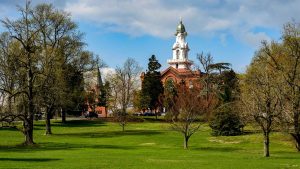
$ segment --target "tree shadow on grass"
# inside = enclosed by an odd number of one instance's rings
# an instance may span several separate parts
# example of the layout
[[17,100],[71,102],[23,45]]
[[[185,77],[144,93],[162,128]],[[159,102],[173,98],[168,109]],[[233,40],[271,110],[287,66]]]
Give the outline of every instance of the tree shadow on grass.
[[262,132],[259,130],[244,130],[242,134],[242,135],[239,136],[246,135],[250,135],[259,134]]
[[0,131],[19,131],[17,128],[13,127],[0,127]]
[[299,160],[299,156],[294,155],[296,156],[273,156],[272,154],[270,155],[271,159],[283,159],[290,160],[295,159]]
[[77,144],[63,143],[59,143],[47,142],[49,143],[45,143],[39,144],[39,150],[58,150],[75,149],[84,149],[88,148],[95,149],[111,149],[128,150],[135,149],[135,147],[131,146],[114,145],[110,145],[94,144]]
[[47,143],[43,143],[37,144],[33,146],[28,147],[28,146],[17,145],[15,146],[1,146],[0,144],[0,152],[20,152],[24,153],[28,152],[28,153],[36,151],[61,150],[66,150],[85,149],[89,148],[92,149],[110,149],[125,150],[129,150],[136,149],[136,147],[134,146],[127,146],[111,145],[91,144],[79,144],[63,143],[49,142],[45,142]]
[[0,161],[12,161],[19,162],[17,161],[28,162],[42,162],[57,161],[62,159],[52,158],[0,158]]
[[149,130],[127,130],[125,131],[114,131],[96,132],[87,132],[69,133],[62,133],[54,134],[52,135],[67,137],[72,137],[89,138],[110,138],[114,137],[131,136],[147,136],[160,134],[162,133],[161,131]]
[[231,152],[241,150],[241,148],[233,147],[201,147],[197,148],[193,148],[193,150],[209,151],[213,151],[224,152]]
[[156,119],[154,115],[154,117],[150,116],[151,117],[144,116],[143,118],[146,122],[150,122],[155,123],[155,122],[160,123],[169,123],[164,119],[160,118]]
[[72,127],[85,127],[100,126],[106,126],[106,123],[104,121],[100,120],[90,120],[86,119],[84,120],[72,120],[68,121],[65,123],[57,122],[53,122],[56,124],[60,124],[61,126]]
[[299,152],[295,151],[297,150],[292,151],[286,150],[287,151],[282,150],[272,151],[272,149],[270,154],[271,158],[278,159],[296,159],[300,160],[300,156]]
[[[46,142],[42,142],[44,143],[39,143],[32,146],[14,145],[0,145],[0,152],[27,152],[36,151],[57,150],[64,150],[68,149],[68,150],[85,148],[102,149],[112,149],[127,150],[134,149],[137,147],[135,146],[103,145],[93,144],[78,144],[66,143]],[[116,131],[94,132],[85,132],[67,133],[63,133],[53,134],[53,136],[64,137],[74,137],[71,139],[82,138],[109,138],[113,137],[132,136],[146,136],[155,135],[163,133],[164,132],[152,130],[128,130],[126,131]],[[85,123],[80,123],[83,124]]]
[[[72,120],[68,121],[65,123],[64,123],[57,121],[51,122],[51,126],[60,127],[87,127],[102,126],[106,126],[106,123],[101,120],[89,120],[85,119],[87,120]],[[35,126],[38,127],[43,127],[46,125],[43,123],[36,123]]]

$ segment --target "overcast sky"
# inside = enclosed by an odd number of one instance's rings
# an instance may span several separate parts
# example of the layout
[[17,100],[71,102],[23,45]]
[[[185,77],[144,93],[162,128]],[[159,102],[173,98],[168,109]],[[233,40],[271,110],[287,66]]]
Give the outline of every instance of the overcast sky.
[[[214,58],[215,62],[228,62],[232,63],[234,69],[239,72],[243,72],[260,44],[261,40],[279,40],[283,24],[293,20],[299,22],[300,16],[299,14],[300,0],[186,0],[43,0],[32,0],[33,5],[43,2],[51,3],[56,7],[64,10],[70,12],[75,22],[79,25],[79,29],[85,33],[85,40],[88,44],[87,49],[99,55],[111,68],[121,64],[129,57],[135,58],[145,69],[149,58],[153,54],[155,54],[165,69],[168,66],[166,60],[171,58],[172,53],[171,48],[175,40],[174,34],[180,18],[181,17],[188,33],[187,40],[191,49],[189,55],[190,59],[197,63],[196,58],[196,54],[202,52],[207,53],[211,53]],[[16,9],[16,5],[24,6],[26,0],[0,0],[0,18],[18,18],[19,15]],[[4,30],[0,26],[0,31]]]

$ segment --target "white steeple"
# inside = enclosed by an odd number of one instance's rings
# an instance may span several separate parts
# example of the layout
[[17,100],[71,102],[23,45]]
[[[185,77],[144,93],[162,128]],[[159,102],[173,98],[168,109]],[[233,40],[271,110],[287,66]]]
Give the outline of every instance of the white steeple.
[[176,40],[174,44],[172,49],[173,51],[173,58],[169,60],[168,61],[169,65],[176,69],[189,69],[189,68],[192,63],[193,62],[188,59],[188,53],[189,49],[188,44],[185,40],[187,35],[187,33],[184,26],[182,22],[182,20],[180,17],[180,22],[178,26],[177,27],[175,35],[176,36]]

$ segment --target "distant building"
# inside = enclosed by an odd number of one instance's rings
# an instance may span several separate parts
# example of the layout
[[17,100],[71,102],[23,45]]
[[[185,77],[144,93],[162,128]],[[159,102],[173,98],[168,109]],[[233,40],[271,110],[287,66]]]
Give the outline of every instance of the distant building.
[[101,106],[97,106],[98,101],[99,103],[98,97],[100,93],[100,88],[103,87],[103,81],[102,83],[101,73],[99,68],[96,69],[91,71],[89,71],[84,73],[84,88],[87,94],[85,97],[85,111],[84,113],[90,112],[94,112],[98,114],[98,117],[107,117],[107,111],[105,107]]
[[183,83],[188,86],[191,87],[196,83],[200,83],[197,81],[201,75],[202,75],[200,71],[197,71],[191,70],[191,66],[193,63],[188,57],[189,47],[187,41],[186,43],[186,39],[187,33],[185,27],[182,22],[182,20],[181,19],[175,31],[176,40],[172,48],[173,54],[172,59],[167,60],[168,64],[170,65],[168,68],[161,72],[161,80],[164,84],[169,80],[177,84],[179,83]]
[[[201,86],[200,79],[204,74],[199,70],[192,70],[191,67],[193,65],[193,61],[189,60],[188,55],[189,49],[190,51],[187,41],[186,43],[186,39],[187,33],[185,27],[182,22],[182,20],[181,19],[175,31],[176,40],[173,45],[172,50],[172,59],[168,59],[167,62],[169,65],[169,67],[161,72],[161,80],[163,84],[164,85],[165,85],[167,81],[171,81],[175,84],[183,84],[190,88],[194,86]],[[145,76],[145,72],[142,72],[140,77],[142,82],[143,81]],[[162,108],[164,113],[165,112],[165,108],[160,107],[158,110]]]

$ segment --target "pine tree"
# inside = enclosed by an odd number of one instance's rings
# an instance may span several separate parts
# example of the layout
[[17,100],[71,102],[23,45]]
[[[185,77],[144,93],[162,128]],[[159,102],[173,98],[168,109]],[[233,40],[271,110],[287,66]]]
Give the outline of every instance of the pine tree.
[[[144,101],[142,102],[144,103],[140,105],[148,106],[143,109],[151,108],[149,109],[154,110],[155,110],[156,116],[157,118],[157,108],[161,106],[160,102],[159,101],[159,96],[163,93],[164,89],[163,90],[163,85],[160,79],[161,79],[161,75],[159,71],[158,70],[161,66],[161,65],[156,58],[155,55],[153,55],[149,58],[148,69],[148,70],[145,75],[142,83],[141,98],[140,100]],[[147,103],[144,102],[147,101]]]

